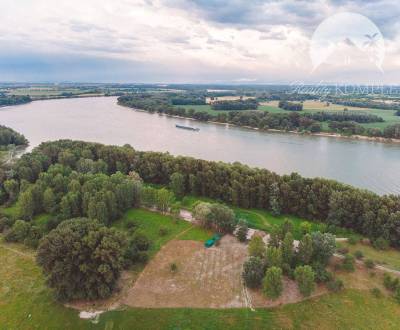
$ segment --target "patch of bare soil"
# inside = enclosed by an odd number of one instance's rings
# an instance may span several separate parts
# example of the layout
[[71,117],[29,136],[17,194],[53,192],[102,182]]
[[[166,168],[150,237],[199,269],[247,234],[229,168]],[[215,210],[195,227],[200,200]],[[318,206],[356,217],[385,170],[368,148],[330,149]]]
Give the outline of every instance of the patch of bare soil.
[[[247,246],[239,242],[233,236],[223,236],[219,246],[206,249],[201,242],[172,240],[163,248],[147,266],[123,300],[124,304],[134,307],[160,308],[167,307],[217,308],[246,307],[246,292],[243,286],[241,276],[242,266],[247,256]],[[174,262],[177,266],[177,270],[172,272],[170,266]]]

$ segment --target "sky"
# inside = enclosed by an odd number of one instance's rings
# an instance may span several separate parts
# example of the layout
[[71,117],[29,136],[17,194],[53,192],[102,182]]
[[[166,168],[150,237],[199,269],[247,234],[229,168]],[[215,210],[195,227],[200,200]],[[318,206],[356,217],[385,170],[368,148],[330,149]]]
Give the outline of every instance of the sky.
[[[0,81],[31,82],[96,82],[179,83],[327,83],[400,84],[400,6],[397,0],[356,1],[338,0],[302,1],[272,0],[87,0],[0,0]],[[325,21],[342,13],[362,15],[372,23],[366,26],[351,19],[332,19],[327,31]],[[366,54],[366,49],[370,50],[377,45],[370,40],[379,38],[380,66]],[[326,27],[324,33],[317,33],[319,25]],[[316,68],[315,58],[322,59]],[[354,42],[354,38],[369,40]],[[325,57],[327,48],[332,51]]]

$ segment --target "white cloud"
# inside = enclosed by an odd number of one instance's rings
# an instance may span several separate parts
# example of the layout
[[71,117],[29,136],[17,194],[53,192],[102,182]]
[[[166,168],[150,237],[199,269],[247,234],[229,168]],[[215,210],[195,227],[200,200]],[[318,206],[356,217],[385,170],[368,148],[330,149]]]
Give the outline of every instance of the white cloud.
[[[0,52],[4,53],[12,49],[15,53],[33,51],[48,54],[69,54],[138,62],[148,65],[166,66],[175,70],[176,76],[171,76],[171,82],[186,70],[185,77],[192,76],[194,81],[200,67],[209,73],[210,80],[218,80],[218,74],[229,71],[229,78],[236,81],[244,76],[259,81],[290,81],[303,78],[307,80],[321,80],[319,76],[310,76],[311,67],[308,51],[311,34],[321,20],[340,10],[356,9],[376,15],[378,6],[376,2],[365,4],[343,1],[336,4],[331,1],[255,1],[250,3],[238,0],[231,1],[213,0],[208,1],[162,0],[147,1],[143,0],[60,0],[56,2],[48,0],[1,0],[0,5]],[[388,49],[385,66],[392,70],[398,70],[398,37],[392,34],[387,42]],[[364,79],[358,67],[356,79]],[[388,13],[381,9],[381,16],[377,17],[388,17]],[[390,7],[393,3],[385,0],[383,5]],[[389,32],[394,30],[390,27],[385,27]]]

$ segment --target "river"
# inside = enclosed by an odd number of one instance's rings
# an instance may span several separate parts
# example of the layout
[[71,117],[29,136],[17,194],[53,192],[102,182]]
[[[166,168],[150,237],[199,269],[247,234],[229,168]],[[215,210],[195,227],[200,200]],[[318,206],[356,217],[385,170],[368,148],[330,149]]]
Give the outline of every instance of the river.
[[[24,134],[30,140],[30,149],[45,141],[63,139],[75,139],[119,145],[128,144],[139,150],[167,151],[174,155],[185,155],[203,159],[230,162],[238,161],[253,166],[265,168],[281,174],[296,172],[306,177],[322,177],[334,179],[354,186],[368,189],[380,194],[400,194],[400,144],[393,144],[325,137],[263,132],[222,125],[202,123],[184,119],[173,118],[137,111],[116,105],[116,97],[85,98],[37,101],[23,105],[0,108],[0,124],[8,126]],[[175,124],[191,125],[200,128],[199,132],[176,129]]]

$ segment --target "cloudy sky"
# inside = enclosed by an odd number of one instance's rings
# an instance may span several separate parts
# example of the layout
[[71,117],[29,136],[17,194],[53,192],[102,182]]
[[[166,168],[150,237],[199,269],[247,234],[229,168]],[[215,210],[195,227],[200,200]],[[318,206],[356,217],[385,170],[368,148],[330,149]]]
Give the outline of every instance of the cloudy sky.
[[[337,0],[303,1],[269,0],[60,0],[0,0],[0,81],[56,81],[111,82],[244,83],[339,82],[398,84],[400,75],[400,6],[397,0],[355,1]],[[373,60],[369,61],[347,58],[356,46],[349,37],[337,41],[340,45],[332,44],[331,58],[317,68],[313,67],[310,52],[314,33],[320,24],[334,14],[349,12],[363,15],[376,25],[377,31],[364,31],[365,27],[348,26],[350,36],[356,32],[366,38],[365,47],[374,46],[372,38],[379,38],[381,33],[384,40],[384,57],[382,67],[378,69]],[[346,22],[339,21],[342,30],[347,28]],[[357,48],[357,56],[364,57],[364,52]]]

